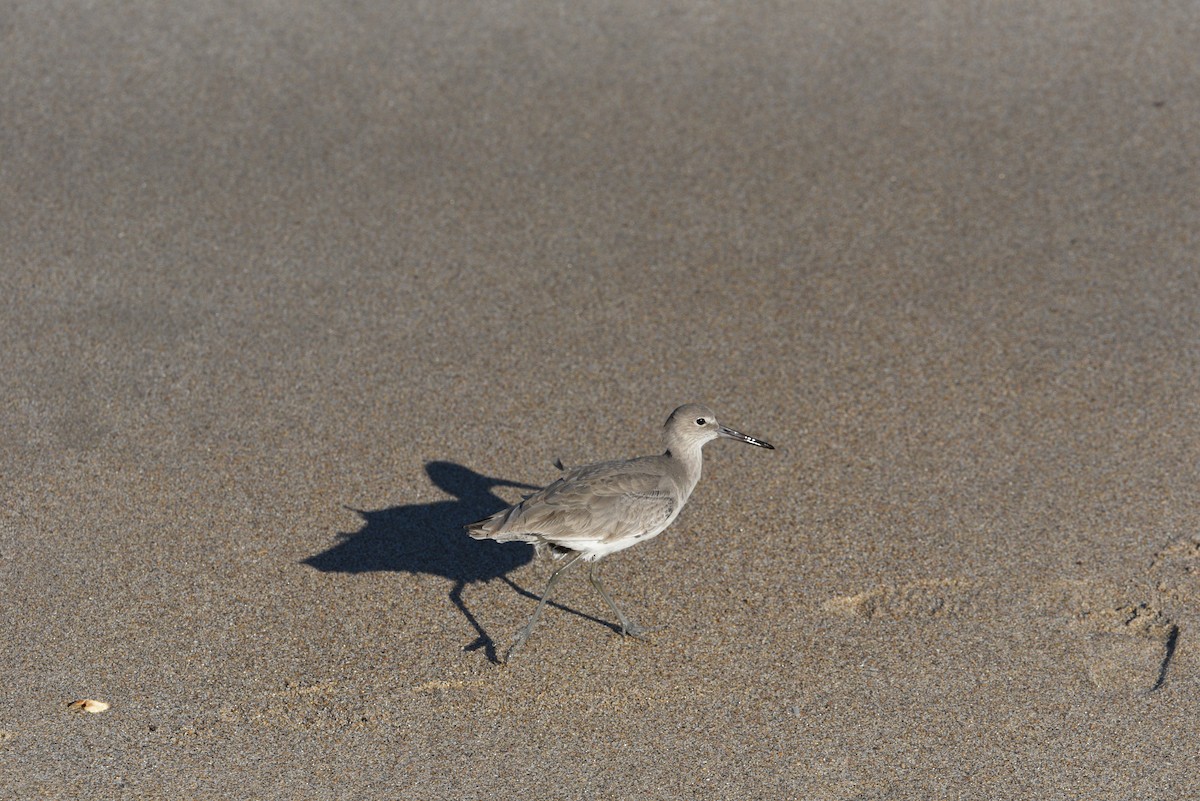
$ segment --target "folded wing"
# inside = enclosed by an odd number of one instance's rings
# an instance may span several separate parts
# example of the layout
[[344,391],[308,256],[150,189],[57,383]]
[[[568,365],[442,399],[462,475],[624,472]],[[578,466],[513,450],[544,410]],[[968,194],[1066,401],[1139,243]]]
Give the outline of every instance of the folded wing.
[[639,460],[618,462],[608,462],[576,468],[545,488],[516,505],[468,526],[470,536],[505,541],[547,542],[573,549],[633,536],[657,533],[671,518],[676,506],[669,479],[660,470],[640,469]]

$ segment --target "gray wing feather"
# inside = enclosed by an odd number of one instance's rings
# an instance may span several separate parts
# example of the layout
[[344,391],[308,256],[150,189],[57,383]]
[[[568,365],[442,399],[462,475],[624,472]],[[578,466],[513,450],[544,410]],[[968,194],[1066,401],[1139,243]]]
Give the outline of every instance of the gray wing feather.
[[670,519],[676,505],[669,478],[658,470],[640,470],[635,462],[608,462],[576,468],[534,495],[493,518],[500,525],[484,536],[512,538],[528,535],[570,547],[572,542],[605,541],[631,536],[657,528]]

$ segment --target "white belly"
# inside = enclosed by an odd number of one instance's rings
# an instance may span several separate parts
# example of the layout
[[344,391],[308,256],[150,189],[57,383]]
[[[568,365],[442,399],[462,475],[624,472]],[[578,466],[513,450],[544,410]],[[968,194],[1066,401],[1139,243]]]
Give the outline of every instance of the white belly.
[[573,542],[567,547],[583,553],[582,560],[587,561],[594,561],[637,544],[654,538],[667,529],[677,517],[684,504],[680,502],[664,523],[647,531],[624,537],[605,540],[577,541]]

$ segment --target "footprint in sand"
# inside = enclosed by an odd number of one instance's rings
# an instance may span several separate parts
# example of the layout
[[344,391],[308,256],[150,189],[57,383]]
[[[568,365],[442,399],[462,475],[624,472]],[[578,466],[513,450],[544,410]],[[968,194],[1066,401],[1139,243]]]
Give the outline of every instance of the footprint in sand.
[[1116,606],[1102,605],[1082,610],[1072,625],[1083,634],[1083,653],[1087,660],[1087,675],[1092,684],[1100,690],[1145,693],[1159,689],[1166,680],[1169,666],[1178,642],[1179,627],[1157,607],[1143,602]]
[[[1071,652],[1079,659],[1076,663],[1093,686],[1101,690],[1122,693],[1147,693],[1159,689],[1166,679],[1179,639],[1180,628],[1156,603],[1129,596],[1129,588],[1122,589],[1114,585],[1084,581],[1055,582],[1029,593],[1028,604],[1045,610],[1050,620],[1056,618],[1065,625]],[[928,619],[967,616],[980,613],[980,597],[988,588],[968,579],[949,578],[923,580],[877,587],[855,594],[831,597],[821,605],[828,614],[859,619]],[[1170,550],[1169,556],[1191,561],[1200,572],[1200,542]],[[1154,597],[1154,592],[1147,587],[1143,597]]]
[[1124,695],[1151,693],[1160,689],[1167,679],[1180,636],[1180,626],[1166,610],[1172,604],[1143,577],[1118,583],[1111,580],[1073,580],[1055,581],[1033,593],[1035,603],[1049,615],[1049,630],[1057,630],[1068,648],[1069,663],[1076,666],[1091,685],[1100,691]]
[[964,614],[974,608],[977,586],[958,578],[921,580],[895,585],[885,585],[852,595],[832,597],[821,605],[825,611],[839,616],[872,619],[930,618]]

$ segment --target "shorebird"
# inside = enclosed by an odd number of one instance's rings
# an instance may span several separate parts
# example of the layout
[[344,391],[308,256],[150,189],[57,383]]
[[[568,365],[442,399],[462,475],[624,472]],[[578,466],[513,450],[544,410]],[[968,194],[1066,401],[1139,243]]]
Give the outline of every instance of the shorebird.
[[701,477],[703,445],[716,438],[729,438],[772,450],[773,445],[720,424],[708,406],[687,404],[674,409],[663,427],[664,452],[660,455],[602,462],[570,469],[556,481],[514,505],[465,527],[472,538],[533,543],[540,550],[547,548],[566,561],[552,573],[534,613],[506,653],[506,662],[523,646],[537,624],[559,578],[578,561],[590,562],[589,581],[620,620],[620,634],[642,638],[649,632],[623,613],[603,586],[596,568],[599,559],[659,535],[676,519]]

